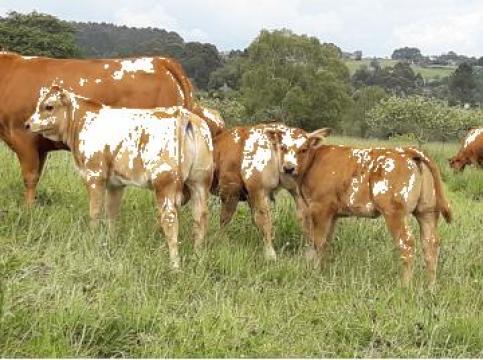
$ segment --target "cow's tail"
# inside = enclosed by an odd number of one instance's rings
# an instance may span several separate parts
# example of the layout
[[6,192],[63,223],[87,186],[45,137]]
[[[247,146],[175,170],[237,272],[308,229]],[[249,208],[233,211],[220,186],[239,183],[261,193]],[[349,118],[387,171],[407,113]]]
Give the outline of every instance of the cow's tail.
[[167,70],[172,74],[174,78],[178,83],[183,93],[183,107],[187,108],[188,110],[192,110],[194,105],[193,92],[193,87],[187,75],[181,66],[177,61],[167,58],[164,59],[164,64]]
[[451,208],[445,196],[443,188],[443,184],[440,172],[437,166],[432,159],[431,159],[423,152],[419,150],[412,148],[406,148],[405,151],[412,159],[419,162],[423,162],[429,169],[432,175],[434,182],[435,191],[436,199],[436,206],[443,216],[447,223],[450,223],[452,220],[452,213]]

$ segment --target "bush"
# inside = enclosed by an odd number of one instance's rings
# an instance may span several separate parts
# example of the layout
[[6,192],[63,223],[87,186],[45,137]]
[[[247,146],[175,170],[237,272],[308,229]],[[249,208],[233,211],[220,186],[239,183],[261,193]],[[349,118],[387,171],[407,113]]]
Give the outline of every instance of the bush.
[[380,102],[373,108],[369,112],[366,120],[370,135],[382,138],[387,138],[404,134],[411,134],[421,143],[429,141],[446,141],[457,138],[471,126],[482,124],[483,120],[483,113],[473,110],[468,110],[457,107],[451,107],[442,101],[426,98],[419,96],[411,96],[406,98],[390,97]]

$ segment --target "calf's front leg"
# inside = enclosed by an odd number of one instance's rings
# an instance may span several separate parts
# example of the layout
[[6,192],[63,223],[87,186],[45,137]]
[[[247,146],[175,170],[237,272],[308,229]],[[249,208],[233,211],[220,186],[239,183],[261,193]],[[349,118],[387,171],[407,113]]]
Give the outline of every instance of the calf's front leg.
[[255,190],[249,193],[249,197],[250,203],[252,210],[253,220],[256,225],[263,234],[264,244],[264,255],[267,260],[276,260],[276,253],[273,247],[273,242],[272,223],[270,215],[269,199],[268,196],[264,190]]
[[104,203],[104,199],[106,188],[105,184],[105,180],[98,178],[90,178],[86,183],[89,197],[90,211],[90,224],[91,228],[95,228],[98,226]]

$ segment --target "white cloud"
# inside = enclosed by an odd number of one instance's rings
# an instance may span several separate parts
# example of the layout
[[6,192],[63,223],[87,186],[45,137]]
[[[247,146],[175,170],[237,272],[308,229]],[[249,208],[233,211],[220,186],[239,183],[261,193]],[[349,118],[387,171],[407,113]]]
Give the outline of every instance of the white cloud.
[[483,8],[482,11],[459,15],[452,15],[442,18],[429,19],[429,21],[421,21],[398,27],[395,28],[393,32],[396,47],[403,46],[415,46],[421,49],[422,52],[428,54],[436,54],[452,50],[461,53],[471,55],[482,55],[483,31],[481,25],[483,22]]
[[152,8],[137,8],[133,6],[126,6],[121,8],[114,13],[114,21],[119,24],[136,27],[155,27],[177,32],[186,40],[199,41],[204,42],[208,41],[208,36],[204,31],[197,27],[190,28],[185,26],[188,24],[181,24],[178,19],[168,13],[162,5],[157,5]]

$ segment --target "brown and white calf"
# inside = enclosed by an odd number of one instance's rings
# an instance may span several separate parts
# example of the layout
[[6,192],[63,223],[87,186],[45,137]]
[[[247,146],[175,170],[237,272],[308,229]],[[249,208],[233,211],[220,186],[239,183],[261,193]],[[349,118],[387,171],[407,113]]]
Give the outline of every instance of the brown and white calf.
[[183,188],[187,187],[193,202],[194,232],[194,244],[197,249],[202,243],[207,227],[207,201],[213,173],[212,140],[208,126],[202,119],[181,107],[146,109],[132,109],[109,107],[54,86],[46,95],[40,98],[36,112],[25,125],[33,132],[40,134],[53,141],[61,141],[70,149],[74,157],[75,163],[84,179],[88,190],[90,205],[90,216],[93,224],[97,223],[103,207],[105,193],[107,193],[106,210],[109,221],[114,221],[118,214],[124,188],[127,184],[154,189],[159,215],[159,220],[166,237],[172,266],[179,267],[179,259],[177,243],[178,231],[178,212],[183,200]]
[[462,145],[458,153],[454,157],[449,160],[450,166],[456,171],[463,171],[466,165],[472,165],[476,166],[483,167],[483,127],[479,128],[475,128],[470,130],[463,140]]
[[304,203],[298,192],[296,184],[292,177],[280,171],[278,166],[279,160],[278,148],[267,135],[266,131],[271,129],[280,133],[282,146],[288,151],[293,151],[301,141],[305,141],[305,131],[280,124],[271,123],[248,127],[238,127],[231,129],[227,129],[214,139],[215,178],[213,184],[213,192],[220,196],[222,204],[220,220],[222,226],[229,223],[237,207],[238,202],[248,200],[252,213],[252,217],[254,222],[263,234],[265,258],[276,259],[276,253],[272,245],[273,233],[270,212],[270,200],[276,191],[282,188],[287,189],[294,198],[296,202],[298,214],[301,221],[304,207]]
[[[451,222],[451,211],[443,192],[442,182],[438,168],[430,158],[420,150],[409,148],[356,148],[345,146],[321,145],[324,131],[316,132],[308,135],[294,156],[288,156],[287,152],[281,149],[281,170],[288,165],[296,169],[290,172],[297,181],[302,195],[308,205],[309,229],[313,250],[312,254],[318,264],[334,229],[336,221],[339,217],[352,216],[373,218],[382,215],[400,253],[404,268],[402,276],[403,284],[408,284],[411,280],[415,243],[407,220],[408,214],[413,214],[419,222],[421,238],[430,283],[435,282],[440,242],[437,232],[437,224],[440,212],[447,222]],[[274,133],[270,133],[271,138],[277,138]]]

